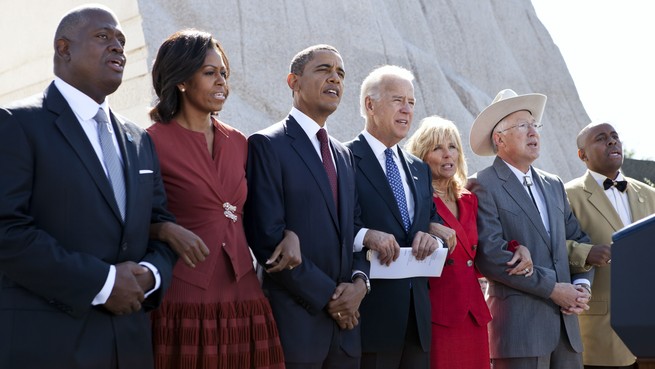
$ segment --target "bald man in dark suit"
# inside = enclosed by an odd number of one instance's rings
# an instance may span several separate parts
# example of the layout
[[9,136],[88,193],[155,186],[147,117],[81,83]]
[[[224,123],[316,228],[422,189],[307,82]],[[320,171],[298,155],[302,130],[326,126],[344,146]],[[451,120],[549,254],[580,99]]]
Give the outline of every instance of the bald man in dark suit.
[[145,311],[158,305],[170,280],[176,256],[166,244],[149,240],[149,224],[174,220],[165,208],[165,196],[153,144],[143,130],[112,112],[105,98],[120,86],[126,59],[123,52],[125,38],[115,15],[108,8],[92,5],[71,10],[61,21],[55,36],[54,81],[44,93],[0,110],[0,199],[0,341],[0,368],[101,368],[153,368],[149,318]]

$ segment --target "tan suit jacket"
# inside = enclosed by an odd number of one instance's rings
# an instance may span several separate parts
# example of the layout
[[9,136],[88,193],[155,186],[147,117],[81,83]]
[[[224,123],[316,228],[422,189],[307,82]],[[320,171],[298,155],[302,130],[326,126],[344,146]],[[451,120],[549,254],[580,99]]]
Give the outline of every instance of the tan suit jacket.
[[[579,316],[582,338],[584,347],[583,358],[585,365],[600,366],[627,366],[635,362],[635,357],[624,344],[610,326],[610,265],[596,268],[595,276],[592,287],[592,298],[590,302],[590,310]],[[591,239],[592,244],[612,244],[612,234],[625,226],[607,197],[603,189],[596,181],[588,170],[584,175],[569,182],[565,186],[571,207],[583,230]],[[655,213],[655,189],[634,179],[625,177],[628,182],[627,195],[633,222]],[[572,270],[584,265],[591,246],[587,245],[579,245],[568,250]]]

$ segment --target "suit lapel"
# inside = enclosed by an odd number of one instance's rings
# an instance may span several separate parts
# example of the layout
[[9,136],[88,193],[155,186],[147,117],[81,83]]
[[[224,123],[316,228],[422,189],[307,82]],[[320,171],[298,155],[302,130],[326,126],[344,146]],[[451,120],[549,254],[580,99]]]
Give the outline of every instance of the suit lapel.
[[[410,157],[398,146],[398,152],[399,158],[402,164],[404,171],[406,175],[408,185],[413,199],[418,199],[417,193],[416,182],[419,180],[418,175],[418,169],[416,166],[416,162]],[[418,205],[415,200],[414,205],[414,213],[412,219],[418,219],[418,211],[420,210]],[[412,222],[410,227],[411,229],[411,235],[417,230],[414,230],[415,225],[418,226],[417,222]],[[406,199],[408,206],[410,199]]]
[[[337,210],[333,198],[332,191],[330,187],[328,177],[322,162],[310,140],[300,126],[290,114],[285,124],[286,133],[292,140],[291,145],[305,164],[312,175],[317,184],[329,210],[335,227],[339,230],[339,224]],[[337,175],[339,178],[339,168],[337,165]]]
[[75,115],[68,104],[54,84],[53,82],[48,89],[46,95],[46,105],[50,111],[58,115],[54,123],[60,131],[68,143],[76,153],[81,162],[83,163],[102,195],[116,216],[121,219],[120,213],[109,181],[94,149]]
[[344,152],[336,149],[337,145],[331,136],[329,137],[331,148],[337,169],[337,175],[339,196],[338,197],[339,204],[338,208],[339,214],[338,220],[340,225],[340,229],[346,229],[347,226],[343,224],[343,222],[352,221],[352,215],[348,216],[348,213],[352,206],[349,202],[346,190],[352,185],[349,184],[349,178],[352,168],[349,169],[348,162],[353,160],[349,157],[347,158]]
[[[621,219],[606,195],[603,188],[600,187],[592,175],[587,171],[584,178],[583,189],[587,196],[587,200],[609,224],[615,232],[623,227]],[[630,201],[630,194],[627,195]]]
[[[466,231],[460,222],[452,213],[443,202],[441,199],[438,199],[437,211],[443,220],[445,225],[453,229],[456,233],[456,238],[458,239],[458,243],[466,252],[472,260],[475,256],[468,245],[474,244],[469,239],[467,229]],[[467,213],[470,209],[461,199],[457,201],[456,205],[459,209],[460,219],[465,219],[469,215]]]
[[390,211],[404,230],[402,218],[396,201],[387,178],[382,169],[379,160],[375,156],[370,146],[361,133],[353,142],[352,149],[354,155],[360,158],[357,164],[361,174],[365,176],[378,193],[388,207]]
[[632,179],[626,178],[628,182],[628,188],[627,193],[628,197],[628,201],[633,222],[639,220],[648,216],[652,215],[648,201],[649,198],[644,190],[644,194],[640,193],[641,189],[636,185],[634,184]]
[[538,232],[550,250],[550,238],[547,233],[539,212],[532,202],[532,200],[522,185],[511,170],[500,157],[496,157],[493,165],[500,180],[504,181],[503,187],[506,192],[515,202],[525,214],[529,221]]

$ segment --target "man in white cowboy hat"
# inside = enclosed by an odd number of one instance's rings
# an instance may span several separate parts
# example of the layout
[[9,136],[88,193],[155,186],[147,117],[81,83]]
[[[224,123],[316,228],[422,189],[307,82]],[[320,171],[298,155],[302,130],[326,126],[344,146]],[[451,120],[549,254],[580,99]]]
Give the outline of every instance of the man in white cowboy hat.
[[577,137],[578,156],[588,168],[585,174],[567,183],[566,188],[572,209],[583,229],[590,237],[593,242],[601,242],[607,244],[582,247],[570,250],[570,260],[578,265],[595,265],[596,271],[593,286],[594,295],[588,311],[580,316],[581,333],[585,349],[583,356],[583,361],[587,368],[632,368],[635,358],[610,325],[610,310],[611,248],[608,244],[612,242],[612,234],[633,222],[655,213],[655,190],[646,184],[624,176],[620,169],[623,163],[623,154],[622,145],[619,135],[611,124],[603,122],[589,124],[581,130]]
[[[476,263],[479,269],[489,280],[488,302],[493,318],[489,326],[491,355],[495,369],[561,368],[582,368],[582,346],[577,315],[588,308],[593,270],[571,276],[567,252],[567,241],[574,247],[590,241],[571,212],[561,178],[532,167],[540,152],[539,130],[547,96],[540,94],[517,95],[513,90],[501,90],[492,103],[479,114],[471,128],[470,141],[473,152],[482,156],[496,155],[495,163],[471,177],[471,190],[478,196],[479,204],[478,224],[479,246]],[[510,245],[523,244],[530,250],[534,266],[534,275],[527,277],[507,274],[505,261],[511,256]]]

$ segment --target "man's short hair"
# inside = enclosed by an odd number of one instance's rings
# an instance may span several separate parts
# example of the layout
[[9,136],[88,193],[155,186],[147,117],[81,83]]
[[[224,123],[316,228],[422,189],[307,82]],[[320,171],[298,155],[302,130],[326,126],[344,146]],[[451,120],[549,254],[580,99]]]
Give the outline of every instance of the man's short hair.
[[322,50],[329,51],[333,52],[340,55],[337,49],[332,46],[325,44],[317,44],[309,47],[297,53],[293,58],[290,65],[290,73],[300,76],[302,76],[305,67],[307,63],[313,59],[315,53]]

